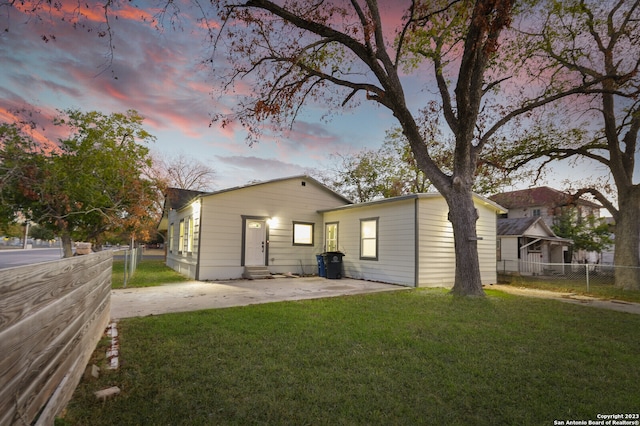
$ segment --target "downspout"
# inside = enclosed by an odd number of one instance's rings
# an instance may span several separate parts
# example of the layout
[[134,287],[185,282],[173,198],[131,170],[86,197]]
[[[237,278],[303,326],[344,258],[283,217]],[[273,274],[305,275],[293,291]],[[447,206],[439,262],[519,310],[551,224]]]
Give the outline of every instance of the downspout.
[[418,221],[419,213],[419,198],[417,195],[414,201],[414,286],[415,288],[419,287],[420,271],[420,259],[419,244],[420,240],[419,235],[419,219]]

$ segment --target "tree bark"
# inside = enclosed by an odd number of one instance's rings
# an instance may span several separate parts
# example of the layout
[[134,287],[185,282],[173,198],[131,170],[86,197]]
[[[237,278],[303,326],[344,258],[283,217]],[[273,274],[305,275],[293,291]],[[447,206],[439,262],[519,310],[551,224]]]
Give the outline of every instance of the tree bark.
[[615,273],[615,287],[626,290],[640,290],[640,219],[640,187],[636,186],[625,192],[619,191],[619,206],[618,213],[615,217],[615,251],[614,255]]
[[476,225],[479,216],[474,204],[472,191],[455,187],[445,198],[449,207],[449,213],[448,217],[453,229],[455,249],[455,280],[451,293],[460,296],[485,296],[481,279],[479,257],[477,247],[477,236]]
[[63,256],[64,258],[68,258],[73,256],[72,244],[72,240],[71,237],[68,232],[63,232],[61,235],[61,240],[63,251]]

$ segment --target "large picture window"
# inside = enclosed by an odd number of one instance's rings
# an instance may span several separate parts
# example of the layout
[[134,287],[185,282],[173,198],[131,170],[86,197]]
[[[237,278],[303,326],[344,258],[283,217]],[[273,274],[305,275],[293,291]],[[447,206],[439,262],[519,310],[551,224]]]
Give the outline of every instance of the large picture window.
[[360,259],[378,260],[378,218],[370,218],[366,219],[361,219],[360,224]]
[[293,245],[299,245],[312,246],[314,243],[314,224],[306,222],[293,222]]

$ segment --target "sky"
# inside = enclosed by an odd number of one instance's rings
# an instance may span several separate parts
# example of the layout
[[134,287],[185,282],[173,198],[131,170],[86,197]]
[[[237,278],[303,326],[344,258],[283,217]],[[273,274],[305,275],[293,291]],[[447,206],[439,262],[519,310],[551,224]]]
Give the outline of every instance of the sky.
[[[220,99],[213,89],[219,84],[201,61],[209,52],[210,47],[196,21],[185,18],[175,22],[168,13],[162,18],[163,28],[159,30],[151,23],[154,13],[152,9],[136,8],[127,1],[110,22],[114,49],[110,51],[108,37],[99,37],[100,31],[105,29],[103,13],[98,4],[90,2],[88,8],[73,0],[62,0],[63,10],[67,17],[61,22],[59,10],[43,12],[38,19],[24,15],[13,6],[0,9],[0,120],[12,122],[15,109],[35,108],[45,122],[59,110],[70,108],[108,113],[134,109],[146,118],[143,126],[158,139],[150,147],[153,152],[169,158],[182,154],[204,162],[216,171],[215,189],[223,189],[248,183],[307,173],[311,170],[332,168],[336,160],[331,154],[351,154],[366,148],[377,149],[382,145],[386,131],[399,125],[389,111],[364,100],[356,108],[336,114],[328,121],[322,120],[328,106],[312,105],[303,111],[291,130],[274,136],[268,136],[250,147],[245,140],[246,134],[239,124],[223,128],[211,121],[213,114],[230,112],[237,100],[232,93]],[[571,169],[566,164],[557,166],[539,183],[562,189],[564,179],[586,173],[587,169]],[[426,82],[405,78],[410,102],[420,102],[433,88]],[[74,26],[69,14],[78,3],[87,17]],[[177,1],[187,15],[196,12]],[[511,190],[528,187],[530,182],[522,182]],[[237,87],[239,92],[250,90],[249,85]]]

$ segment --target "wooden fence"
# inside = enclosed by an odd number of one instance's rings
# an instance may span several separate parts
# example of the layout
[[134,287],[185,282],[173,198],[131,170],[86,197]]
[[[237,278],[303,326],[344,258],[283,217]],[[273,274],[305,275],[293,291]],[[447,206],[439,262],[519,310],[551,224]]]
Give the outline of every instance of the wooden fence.
[[54,419],[70,399],[98,342],[110,320],[110,299],[112,264],[112,252],[102,252],[57,261],[0,270],[0,425],[52,425]]

